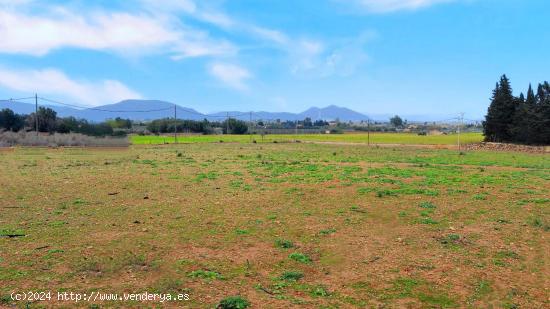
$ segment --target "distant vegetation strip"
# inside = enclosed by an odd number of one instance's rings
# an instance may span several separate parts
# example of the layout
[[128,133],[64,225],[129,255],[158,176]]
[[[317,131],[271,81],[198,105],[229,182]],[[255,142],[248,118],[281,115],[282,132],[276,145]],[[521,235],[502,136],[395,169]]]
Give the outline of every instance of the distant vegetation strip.
[[[181,143],[203,143],[226,142],[238,142],[247,143],[252,141],[268,143],[278,142],[293,141],[339,142],[362,143],[367,143],[369,139],[367,133],[351,133],[349,134],[312,134],[296,135],[292,134],[286,135],[280,134],[262,135],[180,135],[177,140]],[[458,140],[457,134],[442,135],[429,135],[425,136],[409,133],[370,133],[370,142],[374,144],[435,145],[452,145],[457,144]],[[135,145],[152,144],[163,144],[174,143],[174,136],[166,135],[151,136],[131,135],[131,143]],[[466,133],[460,135],[460,140],[462,144],[466,144],[477,143],[483,141],[483,135],[480,133]]]

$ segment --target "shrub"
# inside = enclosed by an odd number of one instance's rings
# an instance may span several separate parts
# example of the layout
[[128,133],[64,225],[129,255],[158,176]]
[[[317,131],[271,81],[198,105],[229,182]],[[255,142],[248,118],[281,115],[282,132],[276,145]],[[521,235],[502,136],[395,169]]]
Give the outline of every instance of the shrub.
[[0,133],[0,147],[9,147],[18,145],[25,146],[45,146],[49,147],[72,146],[84,146],[127,147],[129,144],[129,140],[125,137],[104,137],[102,138],[73,133],[69,134],[63,134],[57,133],[49,135],[40,134],[38,135],[34,132],[27,132],[22,131],[18,132],[6,132]]

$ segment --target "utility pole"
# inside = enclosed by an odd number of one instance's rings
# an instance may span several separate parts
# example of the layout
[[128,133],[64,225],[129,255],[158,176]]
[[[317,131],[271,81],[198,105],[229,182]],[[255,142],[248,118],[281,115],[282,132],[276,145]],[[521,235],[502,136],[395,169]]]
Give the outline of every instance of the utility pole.
[[368,118],[367,121],[367,143],[369,147],[370,145],[370,118]]
[[458,151],[461,152],[461,143],[460,138],[461,128],[463,121],[464,114],[463,112],[461,113],[460,114],[458,128]]
[[252,111],[250,111],[249,118],[249,131],[250,141],[252,144]]
[[229,114],[227,111],[226,116],[226,134],[229,134]]
[[179,143],[177,141],[177,108],[175,103],[174,106],[174,142],[175,144]]
[[35,93],[35,128],[36,134],[38,137],[38,100],[37,93]]

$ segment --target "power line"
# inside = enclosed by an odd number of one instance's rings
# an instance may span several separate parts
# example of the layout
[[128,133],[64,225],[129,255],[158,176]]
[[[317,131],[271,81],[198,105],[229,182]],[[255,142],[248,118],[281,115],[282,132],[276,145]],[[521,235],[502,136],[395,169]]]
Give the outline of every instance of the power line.
[[[15,98],[11,98],[2,100],[0,101],[12,101],[16,102],[20,100],[22,100],[35,99],[34,95],[33,97],[17,98],[13,99]],[[21,103],[23,102],[18,102]]]
[[170,110],[173,108],[171,107],[161,109],[145,110],[110,110],[92,107],[87,107],[71,104],[66,103],[41,97],[39,97],[39,99],[52,103],[58,104],[66,106],[78,108],[82,108],[88,110],[92,110],[106,112],[122,113],[126,112],[131,113],[135,112],[136,113],[141,113],[154,112]]
[[[171,110],[174,107],[169,107],[160,109],[142,110],[111,110],[94,107],[88,107],[80,105],[66,103],[56,100],[40,97],[31,96],[33,97],[15,98],[5,99],[0,101],[4,101],[16,103],[29,104],[25,102],[19,102],[22,100],[39,99],[47,102],[80,109],[91,110],[114,113],[143,113],[165,111]],[[272,121],[281,120],[280,118],[271,118],[261,117],[259,112],[248,112],[230,115],[228,112],[226,115],[212,115],[204,114],[180,107],[182,112],[199,116],[206,118],[216,118],[220,119],[235,118],[243,116],[249,116],[251,119],[253,114],[256,120]],[[460,121],[481,122],[480,120],[476,120],[456,117],[446,119],[431,121],[423,121],[429,123],[442,123],[450,121]],[[367,121],[373,121],[372,117],[366,116]],[[296,122],[301,120],[292,120]]]

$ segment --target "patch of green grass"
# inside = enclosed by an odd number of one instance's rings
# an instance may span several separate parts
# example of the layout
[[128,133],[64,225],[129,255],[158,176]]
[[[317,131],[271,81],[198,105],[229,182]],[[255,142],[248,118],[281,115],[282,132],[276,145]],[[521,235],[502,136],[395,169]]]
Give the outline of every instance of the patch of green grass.
[[492,290],[490,282],[485,280],[479,280],[474,286],[474,291],[472,295],[468,298],[468,303],[472,303],[482,298],[492,292]]
[[433,202],[426,201],[425,202],[421,202],[419,205],[420,208],[429,209],[434,209],[436,208],[435,204],[431,203]]
[[15,280],[26,277],[30,274],[28,272],[11,268],[6,268],[0,267],[0,280]]
[[217,272],[208,270],[196,270],[189,273],[188,274],[189,277],[194,278],[198,278],[210,280],[222,279],[223,278],[221,274]]
[[283,272],[279,278],[279,279],[287,281],[297,281],[303,278],[303,273],[299,271],[286,271],[284,272]]
[[246,299],[241,296],[230,296],[220,301],[218,305],[215,307],[218,309],[244,309],[250,307],[250,302]]
[[329,235],[335,233],[336,233],[337,230],[333,228],[328,228],[330,229],[325,229],[320,231],[319,234],[320,235]]
[[542,229],[545,231],[550,231],[550,223],[547,222],[542,218],[538,216],[533,216],[528,220],[528,224],[532,226],[533,227]]
[[201,182],[201,181],[206,179],[209,180],[214,180],[218,178],[218,174],[217,173],[213,171],[210,171],[206,173],[200,173],[195,177],[195,181],[197,182]]
[[49,226],[54,227],[59,227],[63,226],[67,224],[67,222],[63,221],[54,221],[49,223]]
[[0,229],[0,237],[21,237],[26,235],[26,234],[23,230],[19,229]]
[[473,198],[475,200],[487,200],[487,196],[489,196],[485,193],[480,193],[482,194],[477,194],[473,195],[472,199]]
[[456,234],[450,234],[440,239],[439,240],[440,243],[444,245],[457,245],[461,239],[462,238],[460,235]]
[[376,197],[381,198],[388,196],[397,196],[397,194],[394,190],[390,190],[384,189],[386,190],[378,190],[376,193]]
[[291,254],[290,253],[289,258],[298,262],[308,264],[312,262],[312,259],[307,255],[302,253],[296,252],[295,252]]
[[515,259],[519,259],[520,257],[516,252],[512,251],[500,251],[494,256],[497,258],[504,258]]
[[426,304],[428,304],[433,308],[450,308],[457,307],[457,303],[448,296],[444,294],[429,294],[419,293],[417,297],[419,300]]
[[323,286],[322,285],[318,285],[318,286],[313,287],[310,292],[310,296],[311,295],[314,297],[326,297],[330,296],[330,292]]
[[397,292],[399,297],[411,297],[413,289],[421,283],[417,280],[412,278],[401,277],[394,280],[393,285],[393,289]]
[[425,218],[420,218],[416,221],[421,224],[431,225],[435,225],[439,224],[439,222],[433,219],[428,217],[423,217]]
[[502,267],[508,266],[510,260],[519,259],[520,259],[520,257],[516,252],[510,251],[500,251],[495,254],[495,255],[493,259],[493,264],[497,266]]
[[389,297],[406,298],[416,298],[424,304],[431,308],[449,308],[457,306],[456,302],[447,295],[437,290],[432,286],[423,280],[409,277],[399,277],[393,281],[393,287],[389,290],[392,294],[388,295]]
[[78,198],[73,201],[73,205],[83,205],[87,204],[87,201],[83,200],[85,199]]
[[238,235],[247,235],[251,233],[247,230],[241,229],[236,229],[235,232]]
[[281,239],[277,239],[275,242],[275,244],[277,247],[287,249],[296,247],[292,241]]
[[[248,143],[252,140],[258,143],[289,142],[298,140],[303,141],[322,141],[364,143],[369,139],[371,143],[380,144],[421,144],[430,145],[442,144],[451,145],[456,143],[456,135],[452,134],[444,135],[432,135],[422,136],[412,133],[385,133],[371,132],[368,138],[366,133],[344,134],[301,134],[297,135],[293,134],[272,134],[264,136],[258,135],[200,135],[178,136],[178,142],[183,143],[212,143],[227,142]],[[148,135],[131,135],[130,140],[132,144],[137,145],[159,144],[174,143],[174,138],[168,135],[164,136]],[[461,140],[465,143],[473,143],[480,142],[484,139],[481,133],[466,133],[461,135]],[[336,156],[333,151],[330,156]]]

